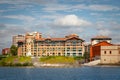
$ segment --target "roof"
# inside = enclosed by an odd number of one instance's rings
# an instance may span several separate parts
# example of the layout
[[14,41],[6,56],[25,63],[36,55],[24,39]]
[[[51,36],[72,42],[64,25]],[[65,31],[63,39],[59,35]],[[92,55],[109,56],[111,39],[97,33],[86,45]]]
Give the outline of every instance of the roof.
[[25,40],[20,40],[17,42],[25,42]]
[[78,39],[84,41],[84,40],[78,37],[73,36],[73,37],[61,38],[40,38],[36,40],[39,41],[43,41],[47,40],[56,41],[64,41],[69,40],[75,38],[73,39]]
[[111,40],[111,38],[107,36],[99,35],[97,36],[96,36],[90,39],[93,39],[91,40],[98,39],[107,39]]
[[107,42],[107,41],[104,41],[100,42],[94,45],[92,45],[92,47],[97,46],[112,46],[113,44]]
[[42,41],[46,40],[59,41],[64,41],[66,39],[64,38],[40,38],[36,40],[39,41],[39,40]]

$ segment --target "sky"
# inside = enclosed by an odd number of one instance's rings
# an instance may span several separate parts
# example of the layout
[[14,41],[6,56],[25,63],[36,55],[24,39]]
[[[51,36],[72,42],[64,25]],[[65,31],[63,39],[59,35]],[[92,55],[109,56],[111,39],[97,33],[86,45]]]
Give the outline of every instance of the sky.
[[69,34],[75,33],[79,35],[79,37],[85,40],[85,42],[90,42],[90,39],[95,36],[100,35],[108,36],[112,38],[112,43],[115,43],[120,44],[120,0],[0,0],[0,52],[3,48],[10,47],[12,43],[12,36],[20,34],[24,34],[27,32],[32,32],[36,31],[42,33],[43,37],[49,37],[47,36],[54,37],[63,37]]

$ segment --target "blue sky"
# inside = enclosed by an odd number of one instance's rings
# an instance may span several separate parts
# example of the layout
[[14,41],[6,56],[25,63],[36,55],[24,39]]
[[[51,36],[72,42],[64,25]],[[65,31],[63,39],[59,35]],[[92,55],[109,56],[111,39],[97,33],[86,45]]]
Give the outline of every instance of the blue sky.
[[52,37],[64,37],[64,36],[72,33],[76,33],[77,34],[83,39],[87,42],[90,42],[90,39],[95,36],[100,35],[108,36],[112,38],[113,39],[113,43],[120,43],[120,33],[119,35],[120,29],[120,0],[0,0],[0,50],[3,48],[7,47],[11,47],[10,46],[12,42],[12,37],[13,35],[24,34],[27,32],[32,32],[37,31],[42,33],[43,35],[43,37],[51,36]]

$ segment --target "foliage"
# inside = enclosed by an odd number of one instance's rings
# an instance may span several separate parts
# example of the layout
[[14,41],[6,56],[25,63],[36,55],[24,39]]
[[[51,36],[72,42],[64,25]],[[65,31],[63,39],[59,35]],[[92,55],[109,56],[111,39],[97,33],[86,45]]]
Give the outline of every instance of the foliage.
[[85,52],[84,55],[84,59],[89,59],[90,58],[90,54],[87,52]]
[[11,56],[4,58],[1,60],[0,61],[0,66],[32,66],[32,62],[30,57],[22,57],[14,56]]
[[31,57],[28,57],[23,56],[19,57],[19,62],[31,62]]
[[17,52],[18,48],[14,45],[13,44],[10,48],[10,51],[11,55],[16,56],[17,54]]
[[75,56],[74,59],[77,60],[81,60],[85,58],[81,56],[80,56]]
[[54,64],[58,63],[65,64],[73,64],[75,61],[73,57],[69,57],[61,56],[46,56],[48,57],[44,57],[40,58],[40,62],[49,63]]

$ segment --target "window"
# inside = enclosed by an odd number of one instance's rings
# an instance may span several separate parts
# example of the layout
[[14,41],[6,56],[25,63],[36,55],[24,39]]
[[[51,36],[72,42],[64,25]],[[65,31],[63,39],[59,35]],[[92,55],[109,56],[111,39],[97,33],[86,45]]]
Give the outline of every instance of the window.
[[67,56],[70,56],[70,53],[67,53]]
[[112,53],[110,50],[110,55]]
[[106,61],[106,59],[103,60]]
[[79,53],[79,56],[82,56],[82,53]]
[[104,51],[104,54],[106,54],[106,51]]
[[55,54],[56,53],[53,53],[53,57]]
[[59,56],[62,54],[58,53],[58,57]]
[[76,53],[73,53],[73,56],[76,56]]

